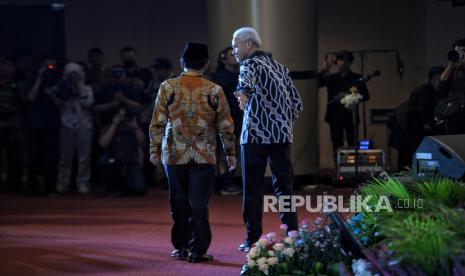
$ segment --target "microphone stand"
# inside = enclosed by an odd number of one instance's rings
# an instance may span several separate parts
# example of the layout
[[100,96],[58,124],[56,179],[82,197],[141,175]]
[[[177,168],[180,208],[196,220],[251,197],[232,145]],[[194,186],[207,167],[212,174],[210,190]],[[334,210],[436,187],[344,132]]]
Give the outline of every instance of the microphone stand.
[[[359,131],[357,118],[359,107],[359,103],[358,103],[351,105],[352,116],[352,120],[354,127],[354,144],[355,142],[354,152],[355,156],[354,161],[354,177],[356,181],[358,181],[359,173],[359,152],[358,148],[359,138]],[[367,82],[371,80],[371,78],[377,76],[375,75],[368,77],[358,82],[351,86],[357,88],[362,85],[366,84]],[[362,102],[364,108],[364,103],[362,100]],[[366,138],[366,134],[365,132],[365,136]]]
[[[373,53],[388,53],[393,52],[397,54],[398,56],[398,50],[396,49],[377,49],[375,50],[360,50],[350,51],[354,54],[358,54],[360,59],[360,73],[363,77],[365,73],[365,58],[366,54]],[[365,102],[362,102],[362,114],[363,134],[363,138],[366,139],[367,135],[366,111],[366,107]]]

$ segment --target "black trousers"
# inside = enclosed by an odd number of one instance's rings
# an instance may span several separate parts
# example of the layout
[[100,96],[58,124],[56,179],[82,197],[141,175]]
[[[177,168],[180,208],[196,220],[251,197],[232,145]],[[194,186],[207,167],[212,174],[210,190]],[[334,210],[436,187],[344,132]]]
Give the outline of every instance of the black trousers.
[[215,179],[215,165],[205,164],[193,164],[183,165],[166,165],[164,166],[168,181],[169,189],[169,197],[173,224],[171,232],[171,240],[175,249],[184,249],[189,248],[190,251],[201,255],[206,253],[211,243],[211,232],[208,215],[208,204],[210,196],[212,192]]
[[[2,127],[0,130],[0,168],[4,167],[7,175],[5,186],[3,187],[5,191],[17,192],[23,190],[22,183],[22,177],[23,167],[24,163],[22,159],[23,155],[23,148],[21,131],[19,127]],[[4,152],[5,154],[5,159],[2,158]],[[0,182],[2,181],[0,178]]]
[[27,164],[28,172],[28,193],[34,194],[38,192],[38,181],[39,175],[43,175],[45,183],[45,191],[41,192],[47,194],[54,191],[56,186],[56,182],[59,150],[58,146],[59,142],[59,129],[26,129],[26,136],[27,150],[28,160]]
[[333,155],[335,161],[336,163],[336,156],[338,148],[342,147],[344,144],[344,131],[346,137],[348,146],[355,146],[356,141],[355,140],[355,131],[353,123],[345,122],[347,123],[331,123],[329,124],[330,130],[330,134],[332,143]]
[[[246,239],[249,244],[252,244],[258,240],[262,233],[263,188],[264,182],[264,178],[267,162],[269,162],[272,174],[272,182],[275,194],[278,198],[284,195],[292,195],[293,177],[293,169],[290,154],[291,148],[290,144],[242,144],[241,149],[242,175],[243,181],[243,219],[246,226]],[[295,212],[281,212],[280,215],[281,222],[288,225],[288,230],[298,230],[298,225],[297,216]]]

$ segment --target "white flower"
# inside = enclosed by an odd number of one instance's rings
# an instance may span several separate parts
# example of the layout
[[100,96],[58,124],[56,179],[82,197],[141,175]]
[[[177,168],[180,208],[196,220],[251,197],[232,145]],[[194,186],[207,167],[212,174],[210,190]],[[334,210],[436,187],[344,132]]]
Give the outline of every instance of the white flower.
[[268,265],[266,264],[263,264],[259,265],[259,270],[260,270],[266,275],[268,275]]
[[258,258],[260,259],[256,260],[257,265],[259,265],[259,266],[266,263],[267,258],[265,257],[261,257],[263,258]]
[[269,250],[268,253],[268,254],[270,257],[274,257],[275,255],[274,251],[273,250]]
[[253,260],[249,259],[247,262],[247,266],[250,267],[254,267],[256,264],[257,263]]
[[256,250],[252,251],[252,249],[247,255],[247,257],[248,259],[252,259],[258,256],[258,254]]
[[271,257],[273,258],[268,258],[267,261],[267,265],[268,263],[271,267],[272,266],[278,263],[278,259],[275,257]]
[[364,260],[363,259],[359,259],[357,260],[353,260],[352,263],[352,269],[354,273],[355,276],[372,276],[372,274],[369,270],[369,268],[370,264]]
[[259,245],[263,247],[266,247],[268,244],[268,240],[266,239],[260,239],[258,242]]
[[273,249],[277,251],[282,251],[284,249],[284,245],[281,243],[277,243],[273,245]]
[[290,237],[286,237],[288,238],[285,238],[285,242],[289,244],[293,244],[294,243],[294,239]]
[[252,254],[256,257],[258,255],[258,251],[257,247],[252,247],[249,252],[249,254]]
[[252,247],[247,255],[247,258],[251,259],[257,257],[258,255],[258,249],[256,247]]
[[292,257],[294,255],[295,251],[293,248],[286,248],[283,252],[283,254],[288,255],[290,257]]
[[350,108],[355,104],[359,102],[363,97],[359,94],[358,93],[356,94],[349,94],[345,96],[341,100],[341,104],[343,104],[346,108]]

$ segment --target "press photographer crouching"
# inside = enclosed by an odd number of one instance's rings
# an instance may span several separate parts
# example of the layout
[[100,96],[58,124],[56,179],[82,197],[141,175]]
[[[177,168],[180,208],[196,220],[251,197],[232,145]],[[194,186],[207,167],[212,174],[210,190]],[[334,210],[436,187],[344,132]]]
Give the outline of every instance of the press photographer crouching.
[[457,40],[453,46],[453,50],[448,53],[449,64],[441,76],[440,80],[441,80],[440,84],[441,88],[450,91],[449,97],[440,102],[436,108],[436,119],[444,123],[444,126],[446,134],[465,134],[465,37],[464,39]]
[[99,140],[99,144],[103,149],[99,159],[99,180],[102,189],[101,195],[126,196],[130,195],[137,196],[145,195],[146,185],[142,169],[143,159],[143,152],[142,150],[145,139],[145,135],[138,123],[137,116],[133,113],[129,113],[125,108],[121,108],[113,113],[112,120],[103,125]]

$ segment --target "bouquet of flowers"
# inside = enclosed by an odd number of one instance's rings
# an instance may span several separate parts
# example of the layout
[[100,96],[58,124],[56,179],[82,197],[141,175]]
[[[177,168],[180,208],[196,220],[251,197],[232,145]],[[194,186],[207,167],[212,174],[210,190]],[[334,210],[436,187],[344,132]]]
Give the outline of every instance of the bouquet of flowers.
[[358,93],[352,93],[344,96],[341,100],[341,104],[343,104],[346,108],[350,109],[360,101],[363,97],[363,96]]
[[312,231],[308,230],[309,220],[304,220],[299,228],[299,231],[288,231],[288,227],[284,224],[280,227],[283,232],[282,240],[278,240],[278,235],[272,232],[262,237],[251,249],[247,255],[247,263],[242,267],[241,275],[306,275],[310,273],[333,275],[339,275],[340,265],[347,259],[339,244],[339,238],[335,236],[327,229],[321,227],[322,218],[317,218],[315,221],[316,230]]

